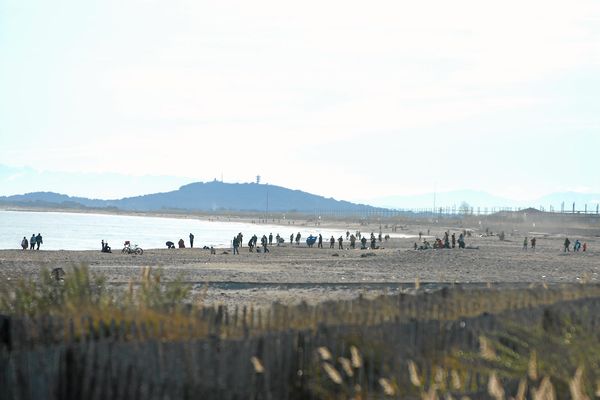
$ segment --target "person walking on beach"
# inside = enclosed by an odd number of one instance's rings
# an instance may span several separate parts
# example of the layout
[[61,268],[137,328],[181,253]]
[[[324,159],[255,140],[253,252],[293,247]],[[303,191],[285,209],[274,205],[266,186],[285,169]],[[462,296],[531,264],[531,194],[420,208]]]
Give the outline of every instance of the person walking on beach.
[[367,241],[366,237],[363,236],[360,240],[361,242],[361,249],[365,249],[367,248],[366,245]]
[[333,235],[332,235],[330,239],[330,248],[334,248],[335,243],[335,239]]
[[301,235],[299,231],[296,236],[296,244],[299,245],[301,237]]
[[268,241],[268,239],[266,235],[262,235],[264,236],[261,239],[261,243],[263,247],[263,253],[265,253],[269,252],[267,245]]
[[581,242],[577,239],[574,244],[574,251],[579,252],[581,247]]
[[39,250],[41,244],[43,244],[43,241],[42,236],[39,232],[38,234],[35,238],[36,244],[36,250]]
[[190,248],[193,248],[194,239],[194,235],[191,233],[189,234]]
[[292,234],[294,233],[290,234],[290,244],[293,244],[294,234]]
[[323,248],[323,239],[321,234],[319,234],[318,239],[318,248]]
[[180,240],[178,242],[178,246],[180,249],[185,248],[185,244],[183,239],[181,237]]
[[29,243],[26,237],[24,236],[22,240],[21,245],[23,251],[28,249],[29,245]]
[[570,252],[570,241],[567,236],[567,238],[565,238],[564,245],[564,252]]
[[532,251],[535,251],[536,245],[536,238],[534,237],[532,237],[530,241]]
[[239,242],[237,236],[234,236],[232,243],[233,249],[233,255],[238,254],[239,256]]
[[238,243],[240,248],[243,247],[243,236],[241,232],[239,232],[237,236],[238,240]]
[[31,236],[29,244],[30,244],[30,250],[34,250],[36,242],[36,238],[35,234],[31,234],[33,235]]
[[353,234],[351,235],[350,236],[350,246],[352,249],[356,249],[355,248],[356,237]]
[[464,237],[466,237],[462,234],[464,233],[460,233],[458,240],[459,248],[463,249],[465,248],[465,244]]
[[452,233],[451,238],[452,248],[454,249],[456,245],[456,238],[455,233]]
[[273,236],[272,233],[270,233],[268,239],[269,245],[272,245]]
[[528,237],[525,237],[523,243],[523,250],[526,251],[527,251],[528,243]]
[[338,249],[344,249],[343,244],[343,236],[340,236],[338,239],[338,244],[339,242]]

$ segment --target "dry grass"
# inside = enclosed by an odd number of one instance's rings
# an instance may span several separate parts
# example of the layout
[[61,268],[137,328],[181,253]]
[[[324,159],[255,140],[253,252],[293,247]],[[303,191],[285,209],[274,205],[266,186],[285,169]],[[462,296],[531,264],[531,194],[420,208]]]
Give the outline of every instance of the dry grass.
[[[55,282],[46,270],[37,282],[23,281],[0,288],[0,313],[33,319],[42,316],[52,316],[72,323],[75,336],[84,336],[92,330],[106,329],[102,321],[115,321],[126,324],[143,324],[152,330],[149,336],[171,341],[217,337],[226,345],[229,339],[251,338],[298,330],[312,339],[311,358],[302,368],[311,396],[324,399],[347,398],[359,399],[390,397],[434,399],[490,396],[495,399],[551,399],[571,397],[576,400],[589,400],[596,393],[600,375],[600,338],[595,331],[596,309],[585,305],[563,309],[561,305],[580,299],[596,299],[600,297],[600,286],[582,285],[559,288],[536,288],[511,291],[491,289],[463,290],[459,288],[427,294],[421,291],[416,295],[383,296],[378,299],[331,302],[312,307],[304,304],[292,307],[275,305],[266,313],[250,308],[229,315],[225,309],[204,308],[201,301],[191,298],[189,287],[179,284],[162,285],[160,272],[144,268],[139,279],[122,291],[109,290],[103,278],[91,275],[84,265],[69,270],[64,282]],[[484,313],[497,316],[499,330],[471,329],[472,341],[443,342],[425,341],[417,346],[406,342],[398,343],[393,335],[395,327],[415,326],[420,335],[428,336],[429,332],[418,331],[418,326],[439,326],[443,335],[445,323],[481,318]],[[278,374],[262,353],[252,353],[242,361],[256,374],[266,378]],[[524,324],[516,317],[542,307],[543,313]],[[332,340],[326,345],[315,332],[333,332],[323,336]],[[406,352],[410,357],[393,353]]]

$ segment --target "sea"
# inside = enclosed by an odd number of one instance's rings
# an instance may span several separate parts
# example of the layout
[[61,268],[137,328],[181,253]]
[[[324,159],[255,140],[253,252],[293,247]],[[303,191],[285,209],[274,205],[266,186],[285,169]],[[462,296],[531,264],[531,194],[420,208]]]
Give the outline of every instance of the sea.
[[[14,211],[0,210],[0,249],[19,249],[23,236],[29,240],[33,234],[41,233],[43,239],[42,250],[100,250],[102,240],[107,241],[113,249],[120,249],[127,240],[145,249],[158,248],[166,248],[166,240],[176,243],[182,238],[189,247],[189,234],[194,233],[194,247],[212,246],[217,247],[230,247],[234,236],[241,232],[245,246],[252,235],[256,234],[259,239],[264,235],[280,235],[289,243],[290,234],[300,232],[302,236],[301,243],[305,243],[306,236],[322,234],[325,243],[332,235],[337,239],[341,235],[345,236],[345,230],[325,229],[319,226],[297,225],[292,221],[279,220],[284,224],[269,224],[231,221],[225,217],[209,220],[193,218],[178,218],[82,213]],[[395,233],[391,237],[411,237]]]

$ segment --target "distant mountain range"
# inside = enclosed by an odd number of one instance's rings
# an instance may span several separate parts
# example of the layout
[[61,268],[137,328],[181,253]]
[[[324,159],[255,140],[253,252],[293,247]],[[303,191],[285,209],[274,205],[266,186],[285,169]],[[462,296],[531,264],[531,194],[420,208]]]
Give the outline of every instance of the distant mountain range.
[[172,191],[125,198],[116,200],[103,200],[69,196],[52,192],[40,192],[0,197],[0,203],[17,205],[58,206],[73,208],[89,207],[96,208],[116,208],[122,210],[149,211],[172,210],[211,211],[225,210],[240,211],[252,211],[287,212],[291,211],[306,212],[313,212],[317,210],[358,211],[377,210],[377,207],[337,200],[320,196],[297,190],[293,190],[274,185],[250,183],[224,183],[217,181],[205,183],[199,182],[185,185],[176,190]]
[[[313,212],[318,209],[333,211],[367,211],[379,209],[432,209],[434,205],[434,194],[388,196],[361,200],[361,204],[327,198],[297,190],[292,190],[277,186],[251,183],[229,184],[216,181],[205,183],[190,183],[190,178],[167,176],[133,176],[115,173],[84,173],[41,171],[26,167],[12,167],[0,164],[0,192],[7,196],[0,196],[0,204],[22,205],[43,207],[92,208],[116,208],[124,210],[154,211],[159,210],[187,210],[210,211],[214,210],[251,211],[288,211]],[[559,192],[528,201],[518,201],[475,190],[460,190],[435,193],[435,207],[460,207],[463,202],[474,208],[527,207],[561,210],[564,202],[564,210],[571,210],[574,202],[577,211],[594,211],[600,202],[600,193]],[[61,193],[73,193],[74,189],[79,196],[69,196]],[[88,198],[90,192],[95,198]],[[138,193],[155,193],[145,195]],[[115,197],[119,199],[106,200]]]

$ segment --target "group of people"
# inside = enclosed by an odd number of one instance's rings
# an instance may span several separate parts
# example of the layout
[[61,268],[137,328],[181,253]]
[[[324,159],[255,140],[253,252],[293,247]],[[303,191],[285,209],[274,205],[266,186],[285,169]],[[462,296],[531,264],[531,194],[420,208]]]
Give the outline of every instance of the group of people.
[[[576,239],[575,243],[573,245],[573,251],[576,252],[582,251],[585,252],[587,251],[587,242],[582,243],[578,240],[580,239]],[[571,242],[568,237],[566,237],[564,243],[564,252],[570,252],[570,248]]]
[[525,237],[523,243],[523,250],[526,251],[528,250],[528,244],[530,244],[531,250],[535,251],[536,247],[537,240],[534,236],[530,239],[527,238],[529,237]]
[[[269,247],[275,243],[278,246],[284,243],[284,238],[277,234],[275,237],[271,232],[268,236],[265,234],[260,238],[261,246],[258,246],[258,236],[254,235],[248,240],[247,244],[249,252],[259,252],[266,253],[270,252]],[[360,239],[361,249],[379,249],[377,242],[377,238],[373,232],[371,234],[370,245],[368,245],[369,240],[358,232],[356,236],[347,232],[347,238],[350,242],[349,248],[353,249],[357,246],[357,235]],[[239,248],[243,247],[243,235],[240,233],[233,237],[231,242],[233,254],[239,254]],[[317,236],[309,235],[306,240],[308,247],[312,247],[316,242],[318,248],[323,248],[323,237],[321,233]],[[336,240],[338,244],[337,249],[344,249],[344,239],[343,235],[337,239],[332,235],[329,240],[330,248],[335,248]],[[290,244],[299,246],[303,235],[299,232],[290,234]],[[379,241],[383,240],[382,234],[379,234]]]
[[[164,242],[168,249],[175,249],[175,243],[171,241]],[[194,248],[194,235],[190,232],[189,237],[190,248]],[[177,243],[178,248],[185,248],[185,242],[181,237]]]
[[[457,243],[459,248],[464,249],[466,248],[465,238],[466,234],[463,230],[459,235],[457,239],[455,232],[450,235],[449,231],[445,231],[443,237],[443,239],[436,237],[432,245],[425,239],[421,245],[419,245],[415,242],[413,246],[415,250],[440,249],[445,249],[456,248]],[[422,233],[419,231],[419,237],[422,238]]]
[[107,241],[102,240],[101,243],[101,252],[106,253],[112,253],[111,248],[108,243]]
[[[361,249],[379,249],[380,246],[377,245],[377,238],[373,232],[371,232],[370,239],[370,246],[366,246],[369,241],[366,237],[357,232],[357,234],[350,234],[348,231],[346,238],[350,242],[349,249],[356,249],[356,243],[358,238],[361,244]],[[338,249],[344,249],[344,239],[342,235],[337,239],[338,245]],[[330,248],[335,248],[335,244],[336,240],[332,234],[329,240],[330,244]],[[319,233],[318,243],[319,243],[318,247],[322,248],[322,238]],[[382,240],[382,236],[383,235],[379,234],[379,242],[383,241]]]
[[[258,239],[257,235],[254,235],[249,239],[248,244],[249,252],[261,252],[266,253],[270,252],[268,246],[272,244],[273,240],[272,232],[268,237],[264,234],[261,238],[261,245],[262,249],[257,247],[257,243]],[[242,237],[241,232],[238,236],[234,237],[232,242],[233,246],[233,254],[239,254],[239,249],[242,245]],[[278,233],[277,238],[277,245],[279,245],[280,238]]]
[[21,245],[23,251],[28,249],[33,250],[39,250],[40,246],[43,242],[43,240],[42,236],[39,232],[37,235],[33,234],[32,235],[29,241],[25,235],[21,241]]

